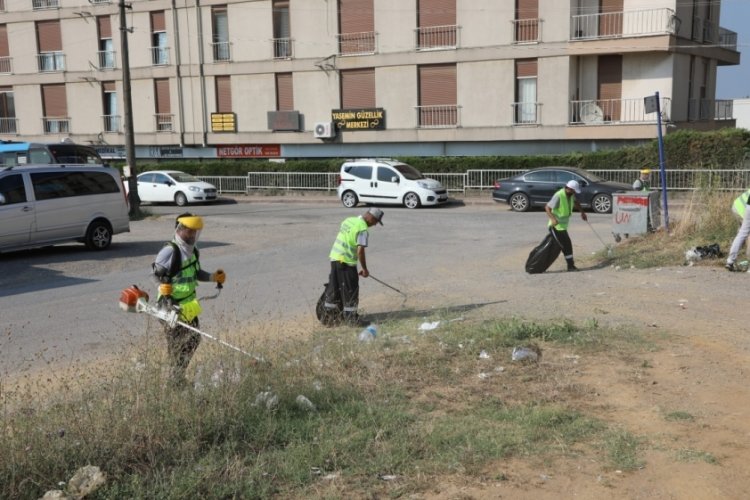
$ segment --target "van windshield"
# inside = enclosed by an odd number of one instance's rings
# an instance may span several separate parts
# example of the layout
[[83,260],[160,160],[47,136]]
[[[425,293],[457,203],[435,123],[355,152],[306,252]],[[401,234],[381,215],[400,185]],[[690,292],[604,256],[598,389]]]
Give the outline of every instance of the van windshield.
[[423,174],[413,167],[407,164],[396,164],[391,166],[395,169],[400,173],[408,180],[417,180],[425,178]]

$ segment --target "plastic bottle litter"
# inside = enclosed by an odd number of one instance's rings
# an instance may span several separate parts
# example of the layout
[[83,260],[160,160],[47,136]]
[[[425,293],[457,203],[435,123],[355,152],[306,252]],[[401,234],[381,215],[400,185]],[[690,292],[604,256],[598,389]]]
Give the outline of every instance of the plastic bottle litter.
[[359,341],[368,342],[374,340],[377,335],[377,329],[375,325],[368,325],[365,329],[361,331],[358,337]]
[[524,347],[514,347],[512,353],[512,361],[528,361],[535,362],[539,360],[540,354],[537,350],[530,347]]

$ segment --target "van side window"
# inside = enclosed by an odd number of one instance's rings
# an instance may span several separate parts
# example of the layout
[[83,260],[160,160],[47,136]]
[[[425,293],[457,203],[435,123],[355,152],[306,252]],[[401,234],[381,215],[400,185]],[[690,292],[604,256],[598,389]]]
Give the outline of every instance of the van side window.
[[33,164],[50,164],[54,162],[50,154],[46,150],[42,149],[29,149],[28,154],[28,163]]
[[27,200],[22,174],[13,174],[0,178],[0,193],[6,198],[6,205],[20,203],[25,203]]
[[344,171],[356,177],[368,180],[370,180],[372,176],[372,166],[362,166],[352,165],[354,166],[345,167]]
[[38,201],[58,198],[119,192],[119,188],[114,178],[104,172],[46,172],[42,173],[32,173],[31,175],[35,196]]
[[398,174],[393,170],[389,168],[380,166],[382,167],[378,167],[377,177],[378,181],[387,182],[393,182],[392,179],[394,177],[399,178]]

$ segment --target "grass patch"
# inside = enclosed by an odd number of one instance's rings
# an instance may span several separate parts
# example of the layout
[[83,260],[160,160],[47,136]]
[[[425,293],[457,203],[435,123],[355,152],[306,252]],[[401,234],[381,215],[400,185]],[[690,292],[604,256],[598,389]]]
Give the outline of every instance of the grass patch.
[[704,462],[713,465],[719,465],[718,459],[710,453],[698,450],[690,449],[681,449],[677,451],[677,460],[684,462]]
[[[225,351],[202,347],[193,363],[195,387],[174,391],[164,381],[163,346],[144,346],[137,362],[122,365],[94,384],[83,383],[84,377],[74,377],[62,385],[63,390],[41,403],[27,392],[3,391],[0,442],[0,498],[38,498],[86,464],[98,465],[109,478],[95,498],[324,498],[332,476],[340,496],[355,497],[376,492],[397,496],[426,489],[439,476],[450,472],[481,476],[494,461],[513,457],[551,459],[581,454],[609,456],[609,466],[625,470],[638,467],[638,439],[580,411],[588,395],[575,381],[575,366],[561,361],[558,353],[584,352],[609,356],[631,356],[649,345],[637,332],[602,328],[592,320],[579,325],[566,321],[539,323],[515,320],[444,322],[437,330],[421,334],[412,320],[384,322],[376,343],[358,343],[354,332],[343,328],[317,333],[309,340],[281,345],[259,366]],[[510,362],[511,347],[534,342],[544,350],[542,364],[518,364]],[[312,411],[297,401],[302,394],[316,406]],[[399,477],[397,484],[380,480],[385,474]]]
[[691,414],[687,412],[683,411],[675,411],[667,414],[665,418],[669,421],[694,421],[695,417]]

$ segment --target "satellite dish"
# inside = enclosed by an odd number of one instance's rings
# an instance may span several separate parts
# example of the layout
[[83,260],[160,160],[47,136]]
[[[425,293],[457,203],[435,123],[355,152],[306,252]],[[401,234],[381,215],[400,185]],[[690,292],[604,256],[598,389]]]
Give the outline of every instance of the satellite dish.
[[600,123],[604,121],[604,115],[602,109],[597,105],[593,102],[588,102],[583,104],[581,108],[581,114],[580,118],[583,123]]

